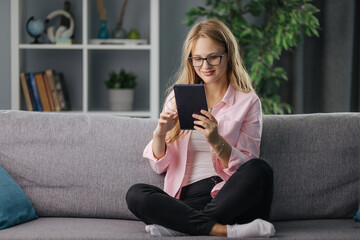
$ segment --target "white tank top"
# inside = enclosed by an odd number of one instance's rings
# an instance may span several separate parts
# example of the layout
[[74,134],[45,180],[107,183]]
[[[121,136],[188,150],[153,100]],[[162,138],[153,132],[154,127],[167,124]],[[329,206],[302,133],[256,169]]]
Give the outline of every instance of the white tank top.
[[215,171],[213,165],[212,158],[210,152],[210,148],[203,134],[193,129],[190,139],[188,147],[188,151],[186,167],[185,174],[183,181],[182,186],[186,186],[193,183],[203,179],[219,175]]

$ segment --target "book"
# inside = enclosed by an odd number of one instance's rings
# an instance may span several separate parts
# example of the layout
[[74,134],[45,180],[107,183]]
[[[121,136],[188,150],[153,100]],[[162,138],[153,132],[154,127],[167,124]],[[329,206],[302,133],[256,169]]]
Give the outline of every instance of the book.
[[33,102],[32,102],[30,94],[31,90],[28,85],[26,80],[25,73],[21,73],[20,76],[21,85],[23,90],[24,97],[26,102],[27,110],[29,111],[33,111]]
[[64,77],[65,76],[61,73],[54,72],[53,77],[55,83],[55,87],[57,95],[57,99],[58,99],[61,111],[67,110],[71,110],[69,97],[68,94],[66,85]]
[[50,103],[47,94],[42,72],[38,72],[40,73],[34,73],[34,75],[36,82],[40,99],[42,108],[43,111],[47,112],[51,111]]
[[72,43],[72,39],[70,38],[57,38],[56,41],[56,45],[71,45]]
[[45,72],[43,72],[42,75],[46,91],[50,106],[50,110],[53,111],[55,111],[55,107],[54,100],[53,98],[51,89],[50,84],[48,80],[47,76]]
[[36,106],[36,111],[42,111],[42,107],[38,90],[35,78],[33,73],[28,73],[29,80],[33,94],[34,100],[34,102]]
[[55,111],[59,112],[61,109],[59,103],[55,86],[55,84],[53,76],[55,71],[51,69],[49,69],[45,71],[45,75],[47,79],[51,90],[53,102],[54,102]]
[[34,96],[31,84],[30,78],[28,73],[25,73],[25,77],[29,91],[30,96],[32,104],[33,110],[36,111],[37,109],[35,102]]

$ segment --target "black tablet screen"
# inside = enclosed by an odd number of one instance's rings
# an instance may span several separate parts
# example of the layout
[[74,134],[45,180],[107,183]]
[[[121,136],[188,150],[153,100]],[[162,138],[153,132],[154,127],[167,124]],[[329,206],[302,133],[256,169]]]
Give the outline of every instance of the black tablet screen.
[[183,130],[187,129],[194,130],[194,123],[195,119],[192,116],[193,113],[200,114],[200,110],[205,109],[203,110],[208,110],[206,98],[205,89],[203,84],[178,84],[173,87],[174,89],[175,97],[178,113],[180,124],[180,128]]

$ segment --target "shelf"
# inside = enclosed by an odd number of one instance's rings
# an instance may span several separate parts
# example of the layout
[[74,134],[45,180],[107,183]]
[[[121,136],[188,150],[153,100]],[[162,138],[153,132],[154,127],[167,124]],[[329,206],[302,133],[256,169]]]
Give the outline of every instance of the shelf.
[[[44,20],[48,14],[54,10],[63,8],[63,1],[55,0],[11,0],[11,109],[27,109],[19,79],[20,72],[40,72],[50,69],[63,73],[68,91],[72,111],[65,111],[59,113],[77,113],[104,114],[133,117],[158,118],[159,112],[159,0],[133,0],[128,4],[126,21],[123,26],[126,30],[136,29],[139,33],[141,39],[114,39],[102,40],[96,39],[99,27],[99,14],[97,8],[96,1],[88,0],[71,1],[71,9],[76,25],[74,39],[74,44],[65,45],[49,44],[45,34],[39,38],[40,44],[31,44],[34,40],[24,31],[27,18],[34,16]],[[108,76],[108,72],[115,70],[117,71],[123,68],[137,75],[137,82],[133,107],[133,111],[118,112],[109,110],[108,93],[104,81]],[[117,25],[119,10],[122,6],[123,1],[113,0],[106,0],[103,5],[107,10],[107,20],[109,32]],[[60,17],[59,16],[51,24],[58,29]]]
[[112,111],[89,111],[86,113],[91,114],[106,114],[118,116],[121,116],[126,117],[124,116],[133,117],[144,117],[146,118],[151,117],[151,112],[149,111],[126,111],[122,112]]
[[20,44],[18,49],[33,49],[54,50],[58,49],[63,50],[80,50],[84,49],[95,50],[150,50],[152,46],[148,45],[113,45],[91,44],[87,45],[79,44],[66,45],[46,44]]
[[47,44],[20,44],[19,47],[19,49],[45,49],[50,50],[55,49],[59,49],[63,50],[64,49],[69,50],[73,49],[78,50],[82,50],[84,47],[84,45],[80,44],[65,45]]
[[149,45],[107,45],[93,44],[89,44],[91,45],[87,45],[86,48],[92,50],[150,50],[151,48],[151,46]]
[[[151,117],[151,112],[149,111],[139,111],[141,110],[135,111],[137,110],[133,111],[89,111],[87,112],[75,110],[73,111],[69,111],[51,112],[47,112],[45,113],[62,114],[91,114],[95,115],[98,114],[105,115],[109,115],[125,117],[134,117],[147,118]],[[38,113],[42,113],[44,112],[40,112]],[[36,112],[38,111],[33,111]]]

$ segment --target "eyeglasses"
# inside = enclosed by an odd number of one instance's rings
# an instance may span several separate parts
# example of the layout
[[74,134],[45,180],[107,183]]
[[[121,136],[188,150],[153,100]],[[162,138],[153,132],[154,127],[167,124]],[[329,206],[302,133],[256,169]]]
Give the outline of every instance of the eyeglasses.
[[203,64],[205,59],[210,66],[215,66],[220,65],[222,58],[226,53],[225,51],[222,55],[218,56],[210,56],[206,58],[196,57],[188,57],[189,62],[195,67],[201,67]]

